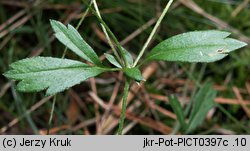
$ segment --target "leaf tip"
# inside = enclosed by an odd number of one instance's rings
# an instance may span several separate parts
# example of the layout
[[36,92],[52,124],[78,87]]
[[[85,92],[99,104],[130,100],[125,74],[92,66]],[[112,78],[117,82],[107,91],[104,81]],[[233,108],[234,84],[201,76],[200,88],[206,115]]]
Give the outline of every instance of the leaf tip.
[[2,74],[2,75],[7,78],[9,78],[8,71]]
[[64,24],[61,23],[61,22],[51,19],[50,18],[50,23],[52,28],[55,33],[60,32],[60,28],[65,28]]
[[49,19],[51,25],[52,24],[56,24],[54,23],[59,22],[53,19]]
[[12,78],[11,74],[12,70],[10,70],[2,74],[3,76],[9,79],[13,79]]
[[244,47],[248,45],[248,43],[241,41],[242,45],[242,47]]
[[55,25],[56,21],[57,20],[49,19],[50,23],[52,27]]

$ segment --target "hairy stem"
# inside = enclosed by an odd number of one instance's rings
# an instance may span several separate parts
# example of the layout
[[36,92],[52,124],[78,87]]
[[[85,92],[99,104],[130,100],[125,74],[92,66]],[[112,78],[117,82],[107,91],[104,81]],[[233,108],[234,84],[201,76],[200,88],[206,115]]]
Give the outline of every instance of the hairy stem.
[[140,59],[144,53],[150,42],[155,34],[156,31],[160,24],[167,12],[169,8],[173,1],[174,0],[170,0],[167,4],[161,15],[157,21],[151,33],[150,34],[150,35],[144,45],[138,56],[135,61],[133,65],[133,67],[135,67]]
[[[108,34],[106,29],[102,23],[101,25],[102,29],[105,35],[109,45],[110,45],[111,49],[115,55],[120,64],[122,64],[122,63],[121,59],[116,50],[115,47],[112,42]],[[99,9],[97,5],[96,0],[93,0],[93,4],[95,9],[98,16],[102,19]]]
[[118,49],[118,51],[124,62],[126,68],[127,66],[128,68],[128,62],[124,54],[123,55],[123,50],[121,49],[123,49],[120,43],[116,37],[108,26],[103,19],[99,17],[96,11],[87,3],[83,1],[90,9],[92,11],[93,15],[95,15],[98,20],[105,28],[108,34],[110,35]]
[[123,94],[122,109],[119,121],[119,125],[117,134],[120,135],[122,135],[122,132],[123,128],[126,115],[126,111],[127,99],[128,95],[129,87],[130,84],[129,79],[125,79],[125,85]]
[[114,41],[118,48],[119,52],[122,57],[125,64],[125,67],[128,67],[128,62],[124,54],[122,49],[123,49],[120,43],[117,39],[113,33],[107,25],[102,19],[97,17],[98,19],[104,26]]

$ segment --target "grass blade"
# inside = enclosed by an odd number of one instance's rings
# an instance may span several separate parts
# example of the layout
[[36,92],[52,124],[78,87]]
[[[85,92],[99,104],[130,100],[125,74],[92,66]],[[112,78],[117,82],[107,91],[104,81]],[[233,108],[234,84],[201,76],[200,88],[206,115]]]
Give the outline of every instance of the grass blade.
[[198,126],[200,125],[205,118],[209,110],[214,107],[216,105],[214,101],[215,97],[216,97],[217,91],[212,88],[212,84],[208,82],[206,83],[205,83],[194,97],[192,101],[193,102],[193,106],[191,114],[189,120],[188,126],[186,132],[187,133],[191,132],[192,131]]
[[184,111],[182,108],[180,103],[177,97],[173,95],[169,96],[169,102],[173,110],[176,115],[179,122],[181,126],[181,129],[184,130],[185,130],[187,125],[186,124],[185,120]]

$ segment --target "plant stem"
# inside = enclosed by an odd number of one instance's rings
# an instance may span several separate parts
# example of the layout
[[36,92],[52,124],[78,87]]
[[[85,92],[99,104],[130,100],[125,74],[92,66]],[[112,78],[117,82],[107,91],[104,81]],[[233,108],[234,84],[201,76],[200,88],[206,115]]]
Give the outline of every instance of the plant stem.
[[127,99],[128,95],[129,87],[130,84],[129,79],[126,78],[125,81],[125,85],[123,94],[122,109],[119,121],[119,125],[117,134],[120,135],[122,135],[123,125],[124,127],[124,122],[126,115],[126,111]]
[[167,12],[169,8],[173,1],[174,0],[170,0],[167,4],[161,15],[157,21],[151,33],[150,34],[150,35],[144,45],[138,56],[135,61],[133,65],[133,67],[135,67],[140,59],[144,53],[150,42],[155,34],[156,31],[160,24]]
[[246,127],[238,120],[232,115],[231,114],[231,113],[226,110],[222,105],[217,103],[217,106],[221,112],[225,114],[228,118],[229,119],[233,121],[237,126],[242,128],[243,129],[248,133],[249,133],[249,128]]
[[[89,12],[90,8],[89,10],[89,7],[88,7],[81,17],[81,18],[76,27],[76,30],[78,30],[80,26],[86,17]],[[65,47],[62,57],[63,58],[64,58],[67,52],[68,48],[66,47]],[[92,5],[94,0],[91,0],[89,5],[91,6]]]
[[52,122],[54,112],[56,99],[56,94],[53,99],[53,102],[51,111],[48,125],[47,131],[47,135],[49,135],[50,130],[50,126]]
[[[50,115],[49,124],[48,122],[47,136],[49,133],[50,127],[53,117],[55,106],[56,98],[56,94],[53,99],[52,109]],[[76,30],[78,30],[80,26],[86,17],[89,12],[90,8],[89,10],[89,6],[85,12],[81,17],[81,18],[76,27]],[[66,46],[65,48],[61,58],[64,58],[67,52],[68,48]],[[91,0],[90,5],[89,3],[90,7],[93,3],[93,0]]]
[[107,31],[110,35],[114,41],[118,48],[119,52],[122,57],[125,64],[125,67],[128,67],[128,62],[124,54],[122,49],[123,49],[120,43],[117,39],[113,33],[107,25],[101,18],[97,17],[98,19],[103,25],[105,27]]
[[[107,39],[108,43],[110,46],[113,52],[118,60],[121,65],[122,63],[121,59],[117,52],[109,36],[106,29],[105,28],[103,24],[101,24],[102,29]],[[96,0],[93,0],[94,7],[98,16],[102,19],[101,15],[99,11],[99,9],[97,5]]]
[[107,32],[111,37],[114,41],[114,42],[116,45],[118,49],[118,51],[123,60],[125,64],[125,67],[128,67],[128,62],[124,54],[122,49],[123,49],[120,43],[109,27],[107,25],[103,19],[99,17],[95,10],[92,8],[91,7],[89,4],[83,1],[90,9],[92,11],[93,15],[95,15],[98,20],[105,28]]

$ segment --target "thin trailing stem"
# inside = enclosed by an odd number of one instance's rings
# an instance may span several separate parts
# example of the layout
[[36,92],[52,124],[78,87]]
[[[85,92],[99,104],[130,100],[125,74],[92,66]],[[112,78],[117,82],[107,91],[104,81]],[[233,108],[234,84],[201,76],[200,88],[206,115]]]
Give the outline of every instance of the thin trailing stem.
[[130,84],[130,80],[126,78],[125,81],[125,85],[123,94],[122,109],[122,110],[119,121],[119,125],[117,134],[120,135],[122,135],[122,131],[124,126],[124,122],[126,115],[126,110],[127,100],[129,89]]
[[[88,7],[81,17],[81,18],[76,27],[76,30],[78,30],[80,26],[86,17],[89,12],[90,8],[89,10],[89,7]],[[64,58],[67,52],[68,48],[66,47],[65,47],[62,57],[63,58]],[[91,0],[89,5],[92,6],[94,0]]]
[[118,49],[118,51],[123,60],[125,64],[125,67],[128,67],[128,62],[123,52],[123,49],[120,43],[116,37],[108,26],[103,19],[99,17],[97,13],[89,4],[84,1],[83,1],[90,9],[92,11],[93,15],[95,15],[98,20],[105,28],[107,32],[111,37],[114,41],[114,42]]
[[[76,30],[78,30],[84,20],[89,12],[90,9],[88,7],[86,10],[81,17],[81,18],[78,23],[76,27]],[[89,5],[91,6],[93,4],[93,0],[91,0]]]
[[124,54],[122,49],[123,49],[120,43],[117,39],[113,33],[107,25],[101,18],[97,17],[98,19],[103,25],[105,27],[107,31],[110,35],[114,41],[118,48],[119,52],[122,57],[125,64],[125,67],[128,67],[128,62]]
[[47,131],[47,135],[49,135],[50,130],[50,126],[52,122],[54,112],[56,100],[56,94],[53,99],[52,107],[49,120]]
[[[53,99],[52,109],[51,110],[49,122],[48,124],[47,135],[49,134],[50,126],[52,122],[54,112],[56,100],[56,94]],[[76,30],[78,30],[80,26],[86,17],[89,12],[90,8],[89,10],[89,7],[88,7],[81,17],[81,18],[78,23],[76,27]],[[68,48],[66,46],[65,48],[61,58],[64,58],[67,52]],[[91,0],[89,5],[91,6],[93,4],[93,0]]]
[[135,67],[140,59],[144,53],[149,44],[156,32],[156,31],[160,24],[167,12],[173,1],[174,0],[170,0],[167,4],[161,15],[157,21],[151,33],[150,34],[150,35],[144,45],[135,61],[133,65],[133,67]]
[[[93,0],[94,6],[96,11],[94,11],[89,5],[89,7],[92,11],[92,13],[96,16],[98,20],[101,24],[102,28],[109,43],[114,52],[118,59],[120,58],[118,54],[113,46],[112,41],[110,39],[108,33],[111,36],[115,43],[118,48],[119,52],[122,57],[123,60],[125,64],[125,67],[128,67],[128,62],[124,54],[122,49],[123,49],[120,43],[117,39],[113,33],[104,21],[101,16],[97,5],[95,0]],[[123,126],[124,128],[124,123],[126,115],[126,107],[128,94],[130,83],[130,79],[126,78],[125,81],[124,92],[123,94],[122,109],[119,121],[119,125],[117,134],[120,135],[122,134]]]
[[[121,58],[120,57],[115,48],[115,47],[112,42],[108,34],[106,29],[102,23],[101,25],[102,29],[110,46],[111,48],[111,49],[115,55],[118,60],[121,65],[122,63]],[[97,5],[96,0],[93,0],[93,4],[95,9],[98,16],[102,19],[99,9]]]
[[231,120],[237,125],[243,129],[247,132],[249,133],[249,128],[247,128],[238,120],[232,115],[231,114],[231,113],[226,110],[222,105],[217,103],[218,104],[216,104],[219,110],[227,116],[227,118]]

